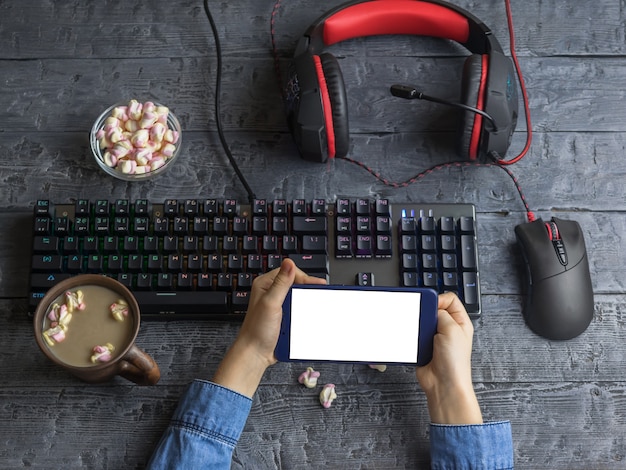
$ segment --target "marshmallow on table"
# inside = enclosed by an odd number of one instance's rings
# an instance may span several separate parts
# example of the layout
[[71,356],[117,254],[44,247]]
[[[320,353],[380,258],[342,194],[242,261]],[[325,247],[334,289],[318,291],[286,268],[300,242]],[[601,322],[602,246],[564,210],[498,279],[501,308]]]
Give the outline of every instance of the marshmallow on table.
[[318,379],[321,373],[316,371],[311,367],[307,367],[306,371],[301,374],[298,379],[299,383],[303,384],[306,388],[313,388],[317,385]]
[[337,397],[334,384],[326,384],[320,393],[319,398],[321,405],[325,408],[329,408],[333,402]]

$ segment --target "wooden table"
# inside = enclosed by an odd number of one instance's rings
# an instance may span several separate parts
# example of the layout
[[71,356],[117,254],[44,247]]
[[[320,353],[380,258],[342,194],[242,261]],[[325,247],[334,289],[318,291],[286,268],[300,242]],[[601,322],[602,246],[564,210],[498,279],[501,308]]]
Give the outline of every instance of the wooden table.
[[[528,156],[512,167],[534,212],[545,219],[554,215],[579,221],[585,234],[595,295],[595,318],[585,334],[568,342],[550,342],[527,329],[521,314],[521,264],[515,248],[514,226],[525,221],[524,209],[510,177],[494,167],[449,167],[400,190],[385,186],[363,170],[344,161],[318,165],[300,160],[287,127],[275,67],[275,57],[284,76],[297,39],[311,22],[338,2],[301,0],[280,4],[273,15],[276,52],[272,51],[270,23],[275,3],[246,0],[211,4],[223,46],[222,121],[233,155],[257,196],[290,198],[385,197],[398,202],[471,202],[477,206],[483,314],[475,323],[473,377],[485,419],[511,419],[517,468],[626,468],[626,337],[626,252],[625,126],[626,18],[620,1],[570,2],[563,0],[513,2],[516,46],[529,93],[534,141]],[[0,213],[0,329],[6,333],[0,349],[0,468],[140,468],[145,465],[186,384],[196,377],[210,378],[240,324],[198,321],[144,322],[137,342],[159,362],[163,377],[157,386],[140,388],[120,378],[104,385],[87,385],[49,364],[37,349],[27,313],[32,213],[36,199],[64,202],[74,198],[247,198],[219,143],[214,112],[216,49],[201,2],[131,0],[120,2],[7,0],[0,2],[0,194],[2,202]],[[428,465],[428,412],[411,367],[390,367],[384,374],[359,365],[314,364],[325,382],[335,382],[339,397],[330,409],[321,408],[314,393],[296,383],[302,365],[278,364],[268,371],[255,397],[252,411],[233,459],[233,468],[422,468]],[[351,139],[350,155],[391,179],[401,181],[435,164],[454,161],[455,110],[433,104],[403,101],[388,95],[392,83],[413,83],[428,94],[457,100],[465,49],[434,38],[377,37],[350,41],[329,48],[339,59],[348,90]],[[124,183],[101,173],[90,155],[87,136],[91,123],[107,105],[130,98],[157,100],[169,105],[182,121],[184,137],[181,160],[165,175],[143,183]],[[458,1],[491,27],[508,53],[509,45],[504,3]],[[525,144],[525,124],[521,118],[508,156],[515,156]]]

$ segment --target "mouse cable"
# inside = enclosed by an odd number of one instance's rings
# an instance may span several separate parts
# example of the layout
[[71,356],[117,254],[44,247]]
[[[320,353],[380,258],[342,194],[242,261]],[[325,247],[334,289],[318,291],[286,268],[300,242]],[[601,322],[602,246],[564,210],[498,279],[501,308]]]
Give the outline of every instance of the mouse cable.
[[250,204],[252,204],[256,196],[252,190],[234,158],[224,135],[221,122],[221,87],[222,65],[222,54],[220,41],[218,31],[208,5],[208,0],[204,0],[204,9],[212,30],[216,51],[217,65],[215,89],[215,117],[218,134],[221,144],[228,159],[236,174],[246,190]]

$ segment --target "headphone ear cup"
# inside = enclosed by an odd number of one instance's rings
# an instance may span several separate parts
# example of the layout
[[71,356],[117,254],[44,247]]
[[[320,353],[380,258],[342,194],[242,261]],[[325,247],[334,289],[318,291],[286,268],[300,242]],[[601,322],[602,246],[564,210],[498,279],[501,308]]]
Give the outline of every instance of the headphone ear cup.
[[348,154],[349,147],[349,130],[348,115],[347,96],[342,73],[337,60],[331,53],[322,53],[319,57],[321,64],[331,107],[331,111],[335,142],[335,157],[342,157]]
[[326,114],[330,115],[330,109],[326,110],[329,105],[328,98],[325,102],[320,102],[321,88],[319,80],[323,73],[318,57],[307,53],[295,58],[290,65],[283,92],[283,96],[288,125],[295,143],[302,158],[311,161],[323,163],[328,159]]
[[[483,60],[483,55],[473,54],[467,58],[464,64],[461,83],[461,103],[482,110],[483,106],[483,90],[486,77],[487,60]],[[461,158],[467,158],[471,160],[478,158],[482,131],[483,117],[470,111],[463,111],[461,117],[459,124],[457,151]],[[480,123],[477,128],[474,123]]]

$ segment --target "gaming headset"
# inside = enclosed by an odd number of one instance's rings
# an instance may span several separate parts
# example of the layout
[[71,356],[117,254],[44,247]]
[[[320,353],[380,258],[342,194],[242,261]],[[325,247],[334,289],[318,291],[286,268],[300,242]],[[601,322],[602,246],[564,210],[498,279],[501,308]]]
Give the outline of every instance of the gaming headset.
[[[459,7],[440,0],[367,0],[349,2],[329,11],[316,20],[298,41],[285,88],[284,96],[289,126],[301,156],[308,161],[325,162],[330,158],[346,156],[349,148],[349,135],[347,97],[342,74],[337,59],[331,54],[323,51],[325,47],[353,38],[389,34],[428,36],[452,40],[462,45],[472,53],[464,63],[461,84],[461,102],[455,106],[465,109],[460,120],[457,141],[457,150],[461,158],[472,160],[500,159],[506,154],[517,122],[518,112],[518,98],[512,61],[504,55],[502,48],[490,29],[477,18]],[[431,100],[455,105],[436,98]]]

